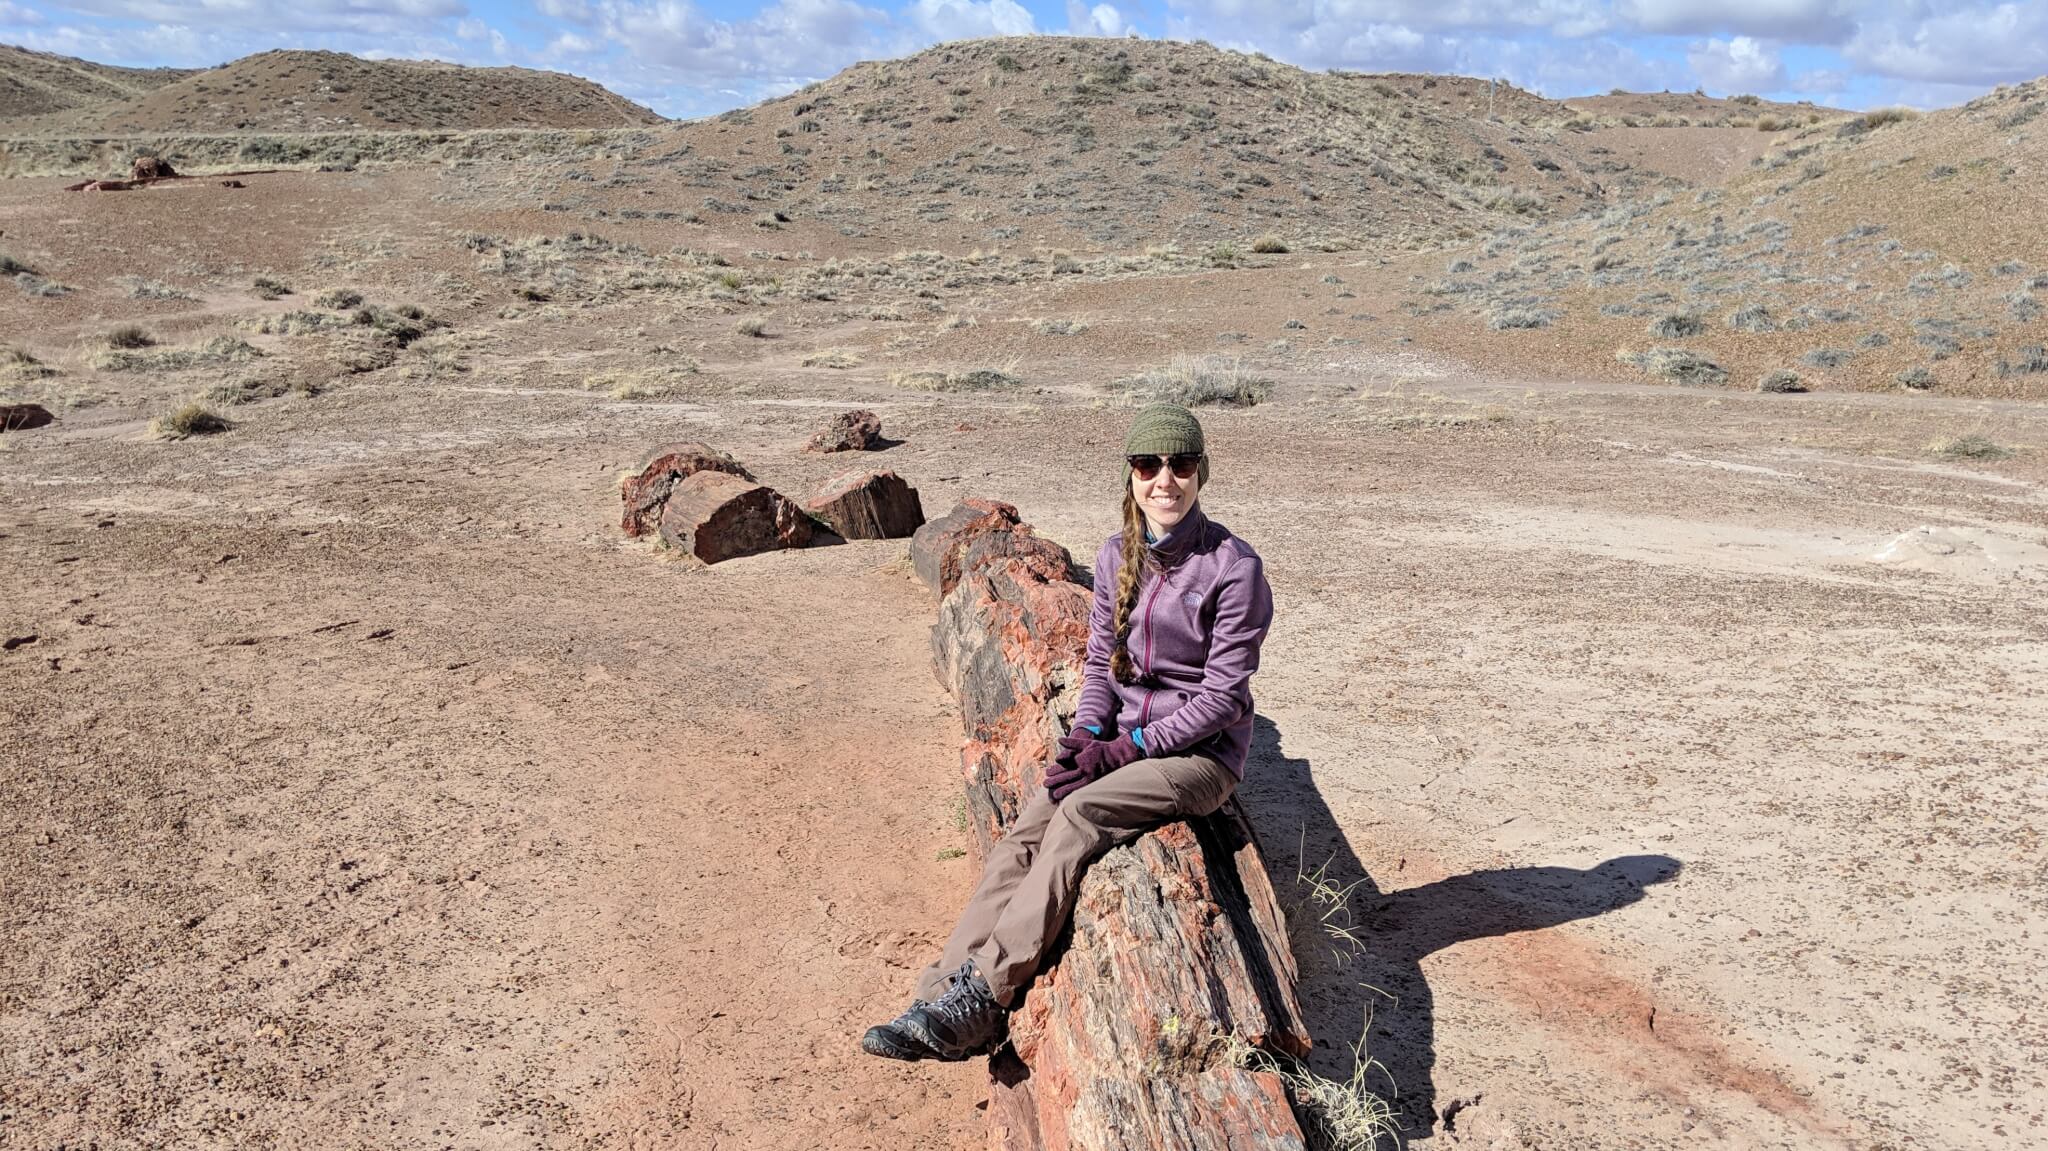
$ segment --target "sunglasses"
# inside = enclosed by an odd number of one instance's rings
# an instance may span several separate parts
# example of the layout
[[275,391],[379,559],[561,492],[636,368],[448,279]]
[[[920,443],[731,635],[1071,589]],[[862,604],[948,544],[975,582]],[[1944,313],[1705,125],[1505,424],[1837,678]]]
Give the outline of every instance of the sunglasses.
[[1134,455],[1127,457],[1129,466],[1141,481],[1151,481],[1157,476],[1162,466],[1169,467],[1176,478],[1187,479],[1196,476],[1203,457],[1198,454],[1176,454],[1162,458],[1158,455]]

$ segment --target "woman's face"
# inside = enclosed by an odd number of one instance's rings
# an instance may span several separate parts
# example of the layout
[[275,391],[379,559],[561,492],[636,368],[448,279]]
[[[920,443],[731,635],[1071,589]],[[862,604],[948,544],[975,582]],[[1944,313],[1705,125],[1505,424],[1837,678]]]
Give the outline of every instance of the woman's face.
[[1185,518],[1197,501],[1200,483],[1198,474],[1191,474],[1184,478],[1175,475],[1175,470],[1166,460],[1162,462],[1151,479],[1144,478],[1141,469],[1133,467],[1130,473],[1131,490],[1154,536],[1163,537]]

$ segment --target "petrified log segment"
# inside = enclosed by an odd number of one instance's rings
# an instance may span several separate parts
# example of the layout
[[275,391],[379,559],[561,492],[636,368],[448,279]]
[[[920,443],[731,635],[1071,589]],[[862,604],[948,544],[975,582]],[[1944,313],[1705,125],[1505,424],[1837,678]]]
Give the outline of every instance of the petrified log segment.
[[55,421],[48,410],[40,405],[31,403],[0,404],[0,432],[18,431],[45,426]]
[[835,417],[832,423],[815,435],[807,444],[807,450],[822,453],[870,450],[881,438],[881,421],[874,411],[861,409],[844,412]]
[[731,456],[703,444],[693,442],[670,444],[656,450],[638,475],[629,479],[622,485],[621,496],[624,507],[621,526],[626,535],[637,537],[656,530],[661,521],[665,504],[677,484],[696,472],[708,470],[727,473],[747,480],[754,479],[747,469]]
[[805,505],[806,510],[846,539],[894,539],[912,535],[925,521],[918,492],[893,472],[852,471],[829,480]]
[[[1271,1050],[1305,1055],[1310,1041],[1295,990],[1297,976],[1284,922],[1251,827],[1235,799],[1210,818],[1162,827],[1094,862],[1079,892],[1069,939],[1011,1017],[1012,1050],[992,1061],[991,1146],[1003,1151],[1047,1148],[1216,1151],[1300,1149],[1306,1145],[1278,1078],[1232,1066],[1220,1051],[1229,1034]],[[1053,742],[1071,721],[1084,667],[1090,592],[1070,579],[1065,550],[1032,536],[1008,505],[972,501],[918,533],[927,544],[919,569],[954,576],[932,636],[936,671],[959,701],[968,735],[962,760],[978,853],[998,839],[1042,776]]]
[[813,537],[813,522],[791,501],[767,487],[722,471],[695,472],[676,485],[665,504],[660,523],[661,539],[670,546],[708,564],[777,549],[807,546]]
[[953,590],[963,572],[1001,558],[1021,559],[1049,580],[1073,580],[1076,574],[1069,554],[1058,544],[1037,537],[1032,529],[1020,521],[1015,506],[998,501],[972,498],[962,501],[943,518],[928,523],[916,532],[909,550],[914,567],[920,579],[942,598]]

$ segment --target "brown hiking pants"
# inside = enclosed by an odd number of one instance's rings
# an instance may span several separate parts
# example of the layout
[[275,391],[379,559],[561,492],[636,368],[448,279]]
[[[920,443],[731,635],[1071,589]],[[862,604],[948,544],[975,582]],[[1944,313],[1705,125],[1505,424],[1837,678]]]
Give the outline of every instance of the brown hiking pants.
[[971,959],[999,1002],[1010,1007],[1035,976],[1045,950],[1064,928],[1086,865],[1102,853],[1166,822],[1210,814],[1222,805],[1237,785],[1236,777],[1216,760],[1201,755],[1140,759],[1054,801],[1044,787],[1037,788],[1004,837],[991,848],[980,881],[939,958],[922,972],[916,996],[929,1001],[942,995],[963,963]]

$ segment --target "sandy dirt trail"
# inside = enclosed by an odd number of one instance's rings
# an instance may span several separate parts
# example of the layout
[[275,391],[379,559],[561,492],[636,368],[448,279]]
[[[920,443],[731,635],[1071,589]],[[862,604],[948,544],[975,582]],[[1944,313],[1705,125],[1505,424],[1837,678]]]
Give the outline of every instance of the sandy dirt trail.
[[[288,473],[258,491],[212,477],[203,514],[147,509],[152,493],[33,489],[7,515],[6,633],[37,638],[7,653],[4,737],[6,834],[5,1126],[11,1146],[98,1140],[153,1145],[782,1147],[800,1130],[809,1146],[943,1148],[973,1140],[978,1070],[881,1064],[858,1054],[858,1030],[899,1008],[934,924],[965,896],[972,860],[936,858],[961,839],[951,817],[957,719],[925,664],[930,603],[883,547],[847,546],[696,574],[644,552],[590,544],[588,527],[449,531],[388,506],[366,523],[340,506],[368,477],[346,467]],[[540,462],[452,453],[412,457],[403,478],[442,475],[440,494],[479,498]],[[555,472],[524,497],[602,517],[606,481]],[[285,515],[235,506],[304,484]]]

